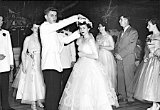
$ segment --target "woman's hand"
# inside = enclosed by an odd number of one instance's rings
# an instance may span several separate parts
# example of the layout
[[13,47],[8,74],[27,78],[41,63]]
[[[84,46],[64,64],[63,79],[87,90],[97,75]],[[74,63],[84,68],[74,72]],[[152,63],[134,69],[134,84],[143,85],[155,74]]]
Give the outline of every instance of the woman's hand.
[[153,53],[149,53],[149,58],[153,57],[155,55]]
[[115,53],[115,55],[116,59],[121,60],[123,60],[121,56],[119,55],[121,54]]
[[100,45],[99,44],[99,49],[104,49],[104,46]]
[[148,62],[148,58],[145,58],[144,61],[145,63]]
[[154,52],[154,55],[158,56],[159,58],[160,54],[160,48],[158,49]]
[[23,73],[26,73],[25,65],[23,63],[22,65],[22,69]]
[[79,57],[84,57],[86,55],[82,52],[78,52]]

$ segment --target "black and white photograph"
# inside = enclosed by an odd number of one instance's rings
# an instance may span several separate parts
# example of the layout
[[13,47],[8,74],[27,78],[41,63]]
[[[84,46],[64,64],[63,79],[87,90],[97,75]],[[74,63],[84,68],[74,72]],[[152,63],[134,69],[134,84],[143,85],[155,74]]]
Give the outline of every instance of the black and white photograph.
[[160,110],[160,0],[0,0],[0,110]]

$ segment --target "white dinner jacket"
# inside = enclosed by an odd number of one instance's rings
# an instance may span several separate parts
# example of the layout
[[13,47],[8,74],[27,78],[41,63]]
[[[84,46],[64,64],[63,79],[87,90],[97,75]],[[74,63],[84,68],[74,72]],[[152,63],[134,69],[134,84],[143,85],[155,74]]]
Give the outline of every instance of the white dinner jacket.
[[72,64],[71,66],[71,63],[76,61],[76,54],[75,43],[73,42],[63,47],[61,54],[61,61],[63,69],[71,68]]
[[77,37],[78,38],[80,37],[79,32],[79,31],[74,32],[71,36],[67,37],[62,37],[61,34],[57,33],[56,31],[64,27],[77,21],[78,21],[78,16],[76,15],[71,17],[70,17],[66,19],[59,21],[61,22],[51,24],[47,22],[42,23],[40,27],[40,34],[42,46],[42,70],[51,69],[52,69],[56,70],[60,72],[64,69],[63,68],[61,63],[60,54],[63,48],[64,44],[64,43],[68,43],[73,40]]
[[10,65],[11,65],[15,64],[13,62],[13,53],[11,41],[10,35],[9,31],[3,29],[1,30],[0,31],[0,54],[4,54],[6,57],[2,60],[0,60],[0,73],[3,72],[11,71],[10,70]]

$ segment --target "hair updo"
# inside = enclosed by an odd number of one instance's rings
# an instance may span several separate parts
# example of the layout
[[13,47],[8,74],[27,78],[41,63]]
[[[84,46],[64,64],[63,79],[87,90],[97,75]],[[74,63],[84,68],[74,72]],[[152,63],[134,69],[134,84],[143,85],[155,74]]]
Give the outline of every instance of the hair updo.
[[92,22],[90,22],[87,18],[84,18],[80,19],[77,23],[77,25],[78,27],[82,25],[85,25],[89,28],[93,28]]

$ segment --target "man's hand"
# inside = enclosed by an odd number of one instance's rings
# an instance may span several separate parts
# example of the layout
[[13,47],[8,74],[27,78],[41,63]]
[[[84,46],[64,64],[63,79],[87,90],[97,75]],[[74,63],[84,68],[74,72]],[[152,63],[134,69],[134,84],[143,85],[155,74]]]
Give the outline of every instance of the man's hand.
[[117,53],[115,53],[115,57],[119,60],[122,60],[122,57]]
[[68,30],[62,30],[62,34],[63,33],[67,36],[69,36],[73,33]]
[[75,63],[75,61],[72,61],[71,63],[71,67],[73,67]]
[[138,68],[138,66],[140,62],[141,61],[135,61],[135,64]]
[[78,14],[78,19],[86,19],[86,17],[80,14]]
[[0,54],[0,60],[3,60],[6,56],[4,54]]

